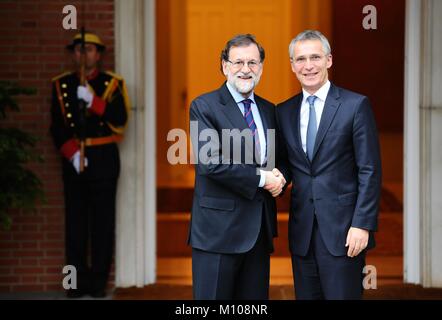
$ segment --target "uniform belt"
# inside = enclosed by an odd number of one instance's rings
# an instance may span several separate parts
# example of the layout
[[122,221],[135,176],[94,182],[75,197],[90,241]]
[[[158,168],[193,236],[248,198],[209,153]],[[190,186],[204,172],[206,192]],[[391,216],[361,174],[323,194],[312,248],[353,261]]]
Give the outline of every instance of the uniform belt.
[[[123,136],[121,135],[112,135],[110,136],[100,137],[90,138],[86,138],[85,141],[85,145],[88,146],[94,146],[107,144],[119,142],[123,139]],[[80,141],[78,140],[77,140],[78,142]]]

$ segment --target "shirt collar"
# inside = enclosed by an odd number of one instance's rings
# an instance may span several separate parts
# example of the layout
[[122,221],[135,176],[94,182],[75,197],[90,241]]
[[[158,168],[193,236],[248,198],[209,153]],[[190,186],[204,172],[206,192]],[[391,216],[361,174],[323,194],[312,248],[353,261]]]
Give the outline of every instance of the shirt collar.
[[308,96],[314,95],[322,101],[324,101],[325,102],[328,92],[330,88],[331,84],[329,80],[327,80],[325,84],[313,94],[308,93],[304,88],[302,89],[303,95],[303,103],[305,103]]
[[[229,82],[226,82],[227,87],[230,93],[234,99],[237,104],[241,102],[246,99],[238,92],[236,90],[233,86],[231,86]],[[252,101],[252,103],[256,104],[254,97],[254,92],[253,91],[247,99],[253,100]]]

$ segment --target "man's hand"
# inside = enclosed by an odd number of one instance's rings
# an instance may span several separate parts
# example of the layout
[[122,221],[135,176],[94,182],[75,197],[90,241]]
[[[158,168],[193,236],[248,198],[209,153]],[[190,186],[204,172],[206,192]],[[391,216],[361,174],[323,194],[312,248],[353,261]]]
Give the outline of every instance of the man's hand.
[[349,248],[348,249],[347,255],[350,257],[354,257],[356,256],[366,248],[368,244],[369,233],[367,230],[354,227],[351,227],[348,232],[345,246]]
[[276,168],[275,167],[272,171],[275,176],[277,177],[281,177],[283,181],[283,187],[286,183],[286,180],[281,172]]
[[272,172],[268,171],[265,171],[265,180],[264,189],[268,190],[272,195],[274,197],[278,196],[281,192],[286,182],[285,178],[283,176],[279,171],[279,170],[275,168]]
[[94,95],[93,94],[88,87],[89,86],[81,86],[81,85],[77,87],[77,95],[78,99],[80,99],[84,100],[87,104],[87,108],[89,108],[91,107]]
[[[75,153],[70,160],[73,166],[77,173],[78,175],[80,172],[80,151],[76,151]],[[88,161],[86,157],[84,159],[84,166],[87,167],[88,163]]]

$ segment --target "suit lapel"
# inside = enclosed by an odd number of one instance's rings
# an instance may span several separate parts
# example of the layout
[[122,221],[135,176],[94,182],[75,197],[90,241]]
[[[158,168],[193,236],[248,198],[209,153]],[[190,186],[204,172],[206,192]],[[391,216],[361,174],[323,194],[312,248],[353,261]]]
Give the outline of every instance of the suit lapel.
[[276,139],[269,139],[268,130],[271,125],[271,129],[275,130],[275,123],[270,123],[272,115],[270,114],[271,110],[267,107],[265,107],[265,103],[260,97],[255,94],[255,100],[260,116],[263,127],[266,147],[265,150],[265,161],[271,161],[271,163],[274,163],[274,158],[276,150],[276,146],[274,144]]
[[[233,128],[237,128],[241,131],[244,129],[248,128],[248,127],[241,112],[226,86],[225,83],[220,89],[220,103],[224,106],[221,109],[227,118],[231,123]],[[223,128],[226,129],[228,128]]]
[[337,88],[332,84],[331,84],[329,92],[326,99],[323,112],[321,118],[316,138],[315,143],[313,154],[313,160],[323,140],[340,105],[339,98],[339,93]]
[[[221,109],[224,114],[231,124],[233,126],[230,128],[221,128],[224,129],[238,129],[242,131],[249,128],[248,127],[243,115],[238,107],[237,103],[235,101],[227,88],[226,83],[224,83],[219,90],[220,96],[220,103],[223,105]],[[254,145],[247,140],[246,141],[245,146],[252,155],[254,151]]]
[[269,127],[268,119],[270,119],[269,109],[264,107],[264,103],[260,97],[255,94],[255,101],[257,105],[258,110],[262,121],[264,133],[267,138],[267,133],[266,135],[267,130]]
[[303,150],[302,145],[301,135],[300,128],[300,118],[301,106],[303,99],[303,95],[301,94],[295,98],[294,102],[293,107],[291,110],[290,121],[290,125],[295,126],[293,131],[291,130],[293,134],[294,141],[294,145],[300,150],[307,165],[308,163],[309,166],[309,161],[307,156]]
[[295,97],[293,105],[290,109],[289,122],[289,126],[293,128],[291,131],[293,134],[294,145],[297,147],[302,149],[302,145],[300,131],[300,101],[303,101],[296,98]]

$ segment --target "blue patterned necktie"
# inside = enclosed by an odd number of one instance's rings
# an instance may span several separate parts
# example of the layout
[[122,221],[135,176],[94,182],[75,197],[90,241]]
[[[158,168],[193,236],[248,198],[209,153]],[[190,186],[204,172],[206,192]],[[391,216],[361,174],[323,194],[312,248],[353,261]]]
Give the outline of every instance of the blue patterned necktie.
[[257,163],[261,163],[260,154],[260,145],[259,136],[256,124],[255,123],[252,112],[251,107],[252,100],[250,99],[246,99],[240,102],[242,102],[244,106],[244,118],[246,122],[252,133],[254,141],[256,151],[256,155],[258,155]]
[[317,131],[317,127],[316,114],[315,110],[314,103],[317,97],[315,96],[308,96],[307,100],[309,104],[309,118],[307,130],[306,148],[308,157],[310,161],[312,161],[315,142]]

